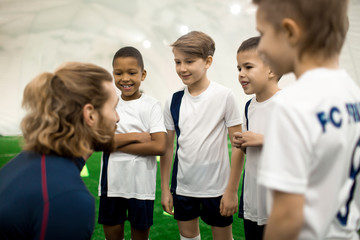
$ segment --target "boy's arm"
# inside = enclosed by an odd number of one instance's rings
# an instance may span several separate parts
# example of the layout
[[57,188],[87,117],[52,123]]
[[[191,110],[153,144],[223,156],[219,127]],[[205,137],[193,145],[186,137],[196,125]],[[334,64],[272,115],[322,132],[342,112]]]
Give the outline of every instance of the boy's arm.
[[[221,200],[220,207],[220,214],[223,216],[231,216],[237,212],[238,204],[238,189],[242,170],[244,162],[244,154],[242,150],[233,146],[233,142],[232,144],[231,167],[229,181],[227,187],[223,196]],[[229,134],[229,138],[232,139],[235,132],[242,132],[241,125],[230,127],[228,129]]]
[[276,191],[273,191],[273,203],[272,208],[265,231],[264,238],[266,240],[293,240],[298,239],[299,234],[302,227],[304,218],[303,214],[304,210],[304,195],[298,194],[293,194]]
[[131,143],[126,145],[116,149],[118,150],[116,151],[120,151],[125,153],[141,155],[162,155],[165,153],[166,147],[166,133],[164,132],[155,132],[157,133],[152,133],[150,134],[151,138],[151,140],[147,142],[141,142]]
[[249,131],[247,131],[242,133],[240,132],[236,132],[234,133],[233,142],[233,146],[238,147],[236,148],[255,147],[261,147],[263,144],[263,137],[265,137],[261,134],[256,133]]
[[164,210],[166,212],[172,215],[174,214],[173,211],[173,198],[169,188],[170,178],[171,169],[173,157],[174,145],[175,131],[173,130],[168,130],[167,137],[167,145],[166,150],[164,155],[160,157],[160,163],[161,185],[161,203]]
[[146,132],[132,132],[128,133],[121,133],[115,134],[114,139],[115,149],[119,148],[132,143],[142,143],[151,141],[151,137],[150,133]]

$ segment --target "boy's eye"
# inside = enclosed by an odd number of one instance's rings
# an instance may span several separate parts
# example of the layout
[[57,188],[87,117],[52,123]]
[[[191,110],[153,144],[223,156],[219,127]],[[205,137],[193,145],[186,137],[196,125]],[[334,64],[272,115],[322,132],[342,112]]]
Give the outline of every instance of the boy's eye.
[[190,64],[194,62],[193,60],[187,60],[186,63]]
[[237,68],[239,72],[241,72],[241,68],[239,67]]
[[115,72],[114,74],[118,76],[119,76],[123,73],[119,72]]
[[246,66],[246,69],[250,69],[254,67],[252,66]]

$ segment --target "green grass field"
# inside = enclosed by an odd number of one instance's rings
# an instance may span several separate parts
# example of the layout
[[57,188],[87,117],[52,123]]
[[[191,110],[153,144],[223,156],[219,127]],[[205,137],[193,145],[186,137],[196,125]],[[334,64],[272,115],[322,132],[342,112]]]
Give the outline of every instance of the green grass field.
[[[160,179],[160,175],[159,164],[158,164],[156,197],[154,211],[154,224],[151,228],[150,235],[150,239],[155,240],[171,240],[179,239],[179,235],[176,220],[174,220],[172,216],[165,215],[162,209],[161,202]],[[100,170],[100,161],[101,153],[94,153],[87,162],[87,165],[89,176],[83,178],[83,179],[89,190],[96,200],[96,208],[98,211],[99,201],[99,197],[97,196],[97,192]],[[21,142],[21,137],[0,137],[0,168],[22,150],[21,149],[19,142]],[[237,214],[234,215],[233,231],[234,239],[239,240],[245,239],[244,237],[242,220],[237,217]],[[208,226],[200,220],[200,224],[201,238],[204,240],[212,239],[211,230],[209,226]],[[102,228],[102,225],[96,224],[92,239],[95,240],[105,239]],[[130,239],[130,226],[128,222],[126,222],[125,229],[125,239]],[[241,189],[240,185],[239,189]]]

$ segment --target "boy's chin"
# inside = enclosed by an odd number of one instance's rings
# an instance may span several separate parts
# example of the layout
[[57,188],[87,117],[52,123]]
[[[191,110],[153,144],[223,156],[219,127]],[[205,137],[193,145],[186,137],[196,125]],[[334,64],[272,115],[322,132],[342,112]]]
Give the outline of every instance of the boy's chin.
[[243,89],[245,94],[248,95],[255,94],[255,92],[251,90],[247,89]]

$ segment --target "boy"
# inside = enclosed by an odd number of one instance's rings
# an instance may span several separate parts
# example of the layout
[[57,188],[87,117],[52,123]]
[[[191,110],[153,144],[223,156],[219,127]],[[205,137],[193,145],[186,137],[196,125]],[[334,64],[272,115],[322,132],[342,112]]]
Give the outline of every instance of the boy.
[[99,223],[103,225],[105,235],[108,240],[124,238],[124,221],[129,219],[131,227],[131,236],[132,240],[141,239],[148,239],[150,227],[153,223],[153,211],[155,195],[157,166],[156,155],[162,155],[166,147],[166,131],[164,126],[161,107],[157,100],[140,92],[140,86],[146,75],[141,54],[138,50],[132,47],[124,47],[117,51],[113,59],[113,75],[115,84],[122,94],[117,107],[117,111],[121,120],[118,124],[115,137],[115,144],[118,150],[110,154],[104,152],[101,164],[102,168],[99,187],[100,202],[99,211]]
[[[232,240],[232,216],[237,210],[237,204],[238,198],[237,194],[244,156],[240,149],[233,147],[231,161],[232,165],[230,174],[229,157],[227,143],[227,129],[232,140],[234,131],[241,131],[241,117],[234,96],[230,90],[217,83],[208,80],[206,73],[212,62],[215,49],[214,41],[207,35],[201,32],[193,31],[181,37],[172,44],[177,74],[186,86],[183,91],[176,92],[166,104],[164,111],[165,123],[168,133],[168,143],[166,154],[161,158],[160,165],[161,169],[162,203],[164,210],[170,214],[177,220],[181,239],[200,239],[199,222],[199,215],[206,224],[211,225],[213,239]],[[177,149],[173,169],[171,187],[171,193],[169,189],[169,182],[173,152],[173,147],[175,132],[177,136]],[[174,205],[174,214],[172,211]]]
[[95,151],[112,151],[114,130],[119,118],[115,109],[118,101],[118,97],[112,82],[111,74],[104,69],[92,64],[70,62],[61,66],[53,73],[43,73],[31,81],[24,90],[22,106],[28,111],[21,124],[24,141],[23,151],[3,167],[0,171],[0,239],[73,239],[86,240],[90,239],[94,229],[95,217],[95,200],[86,187],[81,177],[80,172],[89,156]]
[[255,94],[255,97],[249,100],[245,106],[244,129],[248,131],[241,133],[235,133],[234,146],[246,148],[246,152],[247,160],[245,164],[243,179],[243,186],[239,209],[239,217],[244,218],[244,227],[246,239],[251,240],[262,239],[263,235],[263,231],[267,220],[265,204],[266,206],[265,189],[257,184],[257,169],[263,143],[263,134],[266,130],[267,124],[266,120],[270,113],[268,112],[270,99],[279,91],[278,83],[279,78],[273,73],[268,65],[263,62],[257,50],[260,38],[258,37],[252,37],[242,43],[237,52],[237,59],[239,74],[239,81],[243,89],[246,94]]
[[348,0],[319,0],[315,1],[295,0],[258,0],[257,21],[257,28],[261,35],[258,50],[265,55],[275,73],[282,74],[293,72],[298,79],[296,83],[289,87],[273,99],[270,117],[265,135],[263,151],[259,168],[259,182],[269,190],[270,196],[268,204],[270,214],[265,232],[265,239],[359,239],[358,232],[360,220],[360,200],[359,177],[360,165],[359,161],[360,139],[360,90],[344,70],[339,69],[339,56],[348,28],[347,8]]

